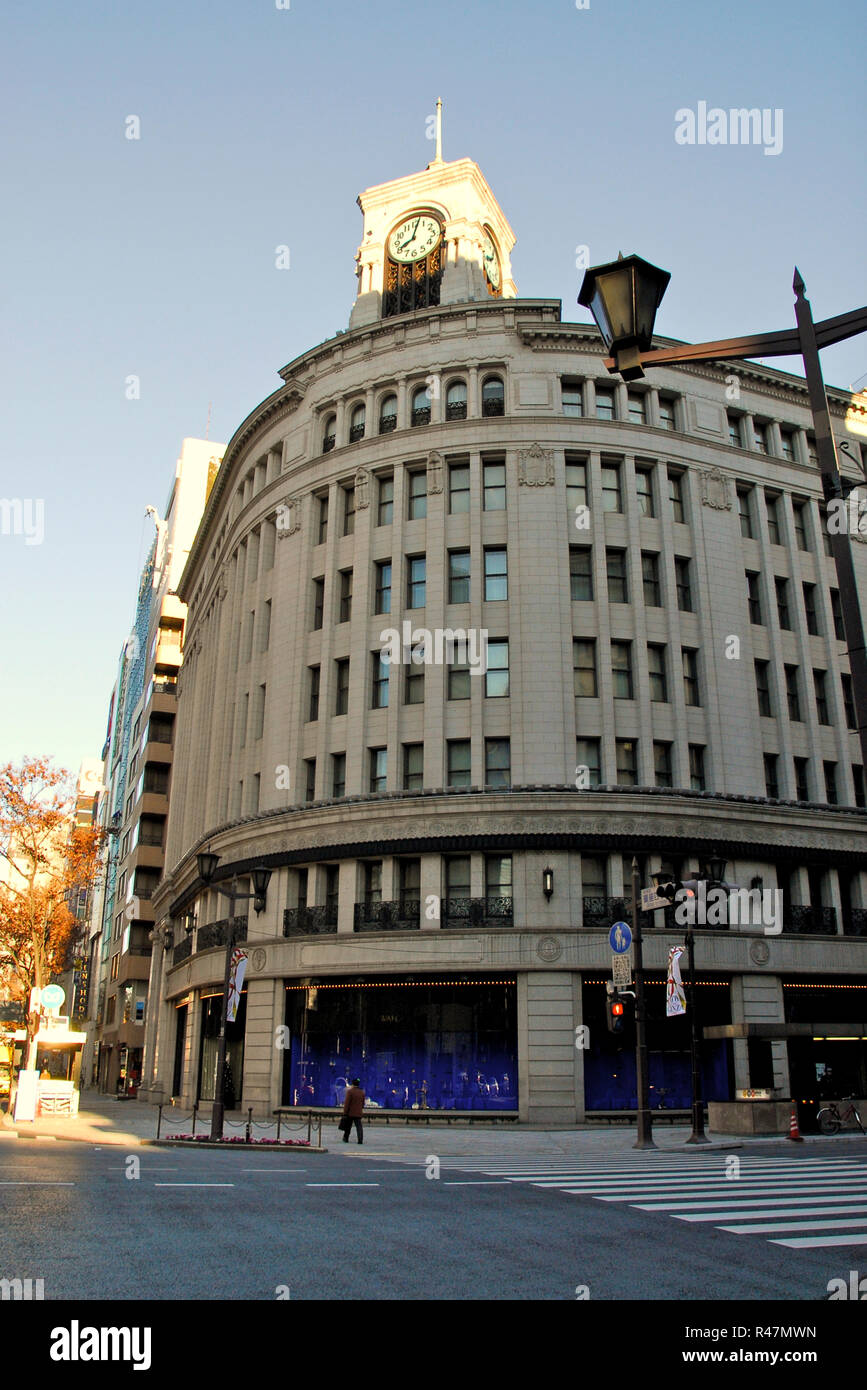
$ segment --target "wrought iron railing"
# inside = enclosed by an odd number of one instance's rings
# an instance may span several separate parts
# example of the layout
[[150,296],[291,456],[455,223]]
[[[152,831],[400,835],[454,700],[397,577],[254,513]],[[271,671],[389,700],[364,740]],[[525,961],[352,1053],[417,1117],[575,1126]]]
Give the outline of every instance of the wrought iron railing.
[[494,398],[482,401],[482,415],[487,417],[504,415],[504,398]]
[[431,419],[431,410],[429,406],[412,410],[411,415],[411,422],[413,426],[429,424]]
[[379,433],[384,434],[396,430],[397,424],[397,420],[396,415],[390,415],[381,418],[379,424]]
[[620,897],[608,897],[594,895],[582,897],[583,927],[607,931],[615,922],[629,919],[629,908],[625,899]]
[[466,401],[460,401],[447,404],[446,409],[446,420],[461,419],[466,419],[467,415],[467,406]]
[[414,930],[420,928],[420,900],[416,899],[397,900],[365,903],[356,903],[354,909],[354,925],[356,931]]
[[335,448],[336,440],[336,435],[327,435],[323,442],[322,453],[325,454],[331,451]]
[[811,934],[836,935],[836,909],[831,907],[804,905],[790,905],[783,913],[783,932],[791,934]]
[[299,935],[328,934],[337,932],[337,911],[329,905],[314,905],[309,906],[284,909],[283,930],[284,937]]
[[480,898],[460,897],[443,898],[442,903],[442,913],[441,926],[445,928],[484,927],[511,926],[513,921],[513,897],[497,896]]
[[849,915],[849,920],[844,922],[844,935],[863,936],[867,937],[867,908],[851,908]]
[[365,434],[365,425],[363,424],[351,426],[349,433],[349,442],[357,442],[363,438]]
[[[227,945],[230,920],[227,918],[199,927],[196,936],[196,951],[199,952],[216,947]],[[234,939],[239,942],[247,939],[247,919],[236,916],[234,920],[235,925]]]

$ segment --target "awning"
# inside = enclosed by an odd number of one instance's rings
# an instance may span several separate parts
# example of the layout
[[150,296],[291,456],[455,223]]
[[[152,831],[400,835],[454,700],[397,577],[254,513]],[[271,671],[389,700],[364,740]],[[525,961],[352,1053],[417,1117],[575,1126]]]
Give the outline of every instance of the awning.
[[[59,1047],[71,1047],[82,1046],[87,1040],[87,1033],[59,1030],[41,1030],[36,1034],[35,1041],[37,1047],[49,1050]],[[26,1031],[22,1029],[15,1032],[14,1037],[16,1042],[24,1043],[27,1039]]]
[[867,1023],[821,1022],[744,1022],[709,1026],[702,1029],[704,1039],[747,1039],[751,1038],[778,1039],[797,1037],[842,1040],[867,1040]]

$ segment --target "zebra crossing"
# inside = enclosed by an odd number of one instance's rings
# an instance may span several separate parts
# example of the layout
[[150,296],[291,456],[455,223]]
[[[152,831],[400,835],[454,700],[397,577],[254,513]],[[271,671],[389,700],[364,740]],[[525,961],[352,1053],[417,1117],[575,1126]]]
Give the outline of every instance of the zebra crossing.
[[607,1203],[626,1205],[646,1213],[698,1225],[709,1224],[730,1234],[762,1236],[774,1244],[796,1249],[867,1245],[867,1161],[847,1158],[777,1158],[719,1153],[702,1155],[619,1154],[603,1167],[597,1158],[546,1159],[525,1163],[492,1162],[470,1166],[460,1163],[461,1171],[484,1173],[486,1180],[528,1185]]

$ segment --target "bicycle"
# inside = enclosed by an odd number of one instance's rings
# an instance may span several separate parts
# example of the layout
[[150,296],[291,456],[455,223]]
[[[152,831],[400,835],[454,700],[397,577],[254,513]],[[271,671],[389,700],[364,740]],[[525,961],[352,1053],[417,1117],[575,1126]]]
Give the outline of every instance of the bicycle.
[[862,1124],[860,1115],[854,1104],[854,1096],[842,1097],[841,1104],[849,1102],[848,1108],[841,1114],[837,1107],[837,1103],[832,1102],[817,1113],[816,1119],[823,1134],[832,1135],[837,1133],[853,1118],[862,1135],[866,1133]]

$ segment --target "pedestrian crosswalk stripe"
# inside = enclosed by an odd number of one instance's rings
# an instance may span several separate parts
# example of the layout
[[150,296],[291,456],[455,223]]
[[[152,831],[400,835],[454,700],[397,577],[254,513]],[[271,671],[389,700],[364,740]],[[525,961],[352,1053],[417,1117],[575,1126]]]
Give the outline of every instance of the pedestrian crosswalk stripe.
[[[790,1188],[783,1197],[776,1199],[767,1196],[757,1197],[696,1200],[636,1203],[637,1209],[652,1212],[706,1211],[710,1208],[744,1207],[761,1206],[775,1200],[785,1201],[789,1205],[798,1205],[826,1199],[826,1195],[822,1188],[811,1192],[809,1196],[791,1195]],[[863,1184],[852,1187],[847,1184],[830,1188],[827,1196],[853,1198],[865,1196],[867,1192]]]
[[762,1223],[754,1226],[746,1225],[723,1225],[718,1228],[731,1233],[761,1233],[806,1230],[831,1230],[846,1226],[864,1227],[865,1223],[864,1217],[851,1217],[819,1221],[774,1222]]
[[770,1243],[796,1249],[847,1246],[856,1246],[867,1245],[867,1231],[855,1234],[835,1236],[829,1236],[801,1237],[789,1239],[772,1239]]
[[[832,1201],[832,1194],[826,1196],[820,1194],[815,1198],[780,1198],[778,1202],[766,1199],[759,1199],[705,1204],[713,1207],[712,1212],[706,1209],[696,1212],[686,1212],[668,1209],[671,1216],[675,1219],[693,1223],[714,1222],[731,1219],[736,1216],[748,1220],[787,1216],[830,1215],[839,1210],[867,1213],[867,1205],[862,1202],[849,1206],[841,1206],[839,1201]],[[808,1205],[818,1200],[824,1205]],[[804,1202],[805,1206],[796,1206],[794,1202]],[[653,1209],[641,1205],[640,1210]],[[860,1197],[867,1196],[866,1192],[856,1195]],[[727,1206],[735,1210],[721,1210]],[[833,1194],[837,1198],[840,1194]]]

